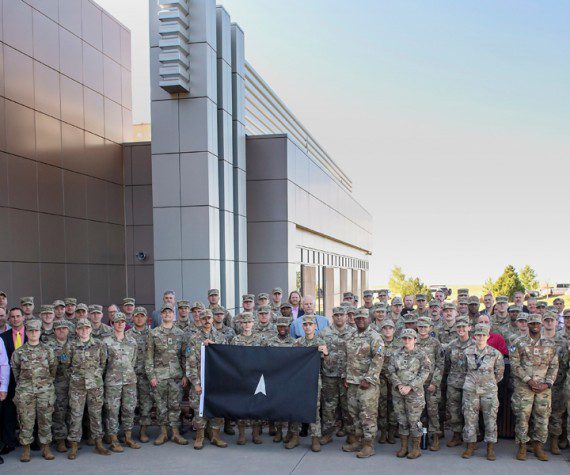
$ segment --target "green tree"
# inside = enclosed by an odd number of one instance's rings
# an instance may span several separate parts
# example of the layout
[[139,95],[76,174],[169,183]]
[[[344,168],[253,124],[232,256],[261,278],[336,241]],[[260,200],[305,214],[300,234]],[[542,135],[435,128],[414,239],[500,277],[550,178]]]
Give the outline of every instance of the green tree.
[[525,265],[520,271],[519,277],[522,283],[526,290],[539,290],[539,284],[536,273],[529,265]]
[[425,293],[431,300],[431,294],[429,288],[423,283],[419,277],[407,277],[399,266],[395,266],[392,270],[388,285],[390,290],[394,294],[400,294],[402,297],[409,294],[414,296],[419,293]]
[[495,282],[493,286],[493,293],[495,296],[504,295],[509,297],[509,300],[512,300],[514,293],[518,291],[525,292],[525,287],[521,281],[518,274],[515,269],[513,265],[508,265],[505,269],[503,273]]
[[493,294],[494,283],[491,277],[489,277],[485,282],[483,285],[483,295],[485,295],[489,293]]

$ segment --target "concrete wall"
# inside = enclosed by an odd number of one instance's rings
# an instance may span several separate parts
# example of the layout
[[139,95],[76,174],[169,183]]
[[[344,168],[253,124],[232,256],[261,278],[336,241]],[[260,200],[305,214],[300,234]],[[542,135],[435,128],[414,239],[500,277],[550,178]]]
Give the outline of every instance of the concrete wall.
[[130,140],[131,110],[130,32],[90,0],[31,1],[1,0],[0,6],[0,166],[0,287],[8,292],[10,303],[17,303],[20,296],[33,294],[39,303],[51,302],[57,297],[74,296],[82,301],[103,304],[125,296],[125,252],[122,143]]

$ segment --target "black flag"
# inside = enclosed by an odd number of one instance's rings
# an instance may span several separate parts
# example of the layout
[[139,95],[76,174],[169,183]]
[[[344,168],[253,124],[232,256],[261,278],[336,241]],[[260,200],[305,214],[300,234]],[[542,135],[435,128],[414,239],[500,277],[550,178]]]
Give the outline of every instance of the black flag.
[[206,346],[203,360],[203,413],[205,417],[222,417],[232,419],[251,419],[275,421],[315,422],[316,415],[318,380],[320,365],[320,354],[316,348],[252,347],[214,344]]

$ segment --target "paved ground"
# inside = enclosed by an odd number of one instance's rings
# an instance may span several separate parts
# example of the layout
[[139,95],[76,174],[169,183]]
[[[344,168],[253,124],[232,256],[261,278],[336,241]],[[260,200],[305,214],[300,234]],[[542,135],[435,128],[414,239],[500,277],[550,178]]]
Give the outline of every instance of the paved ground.
[[352,454],[343,453],[340,449],[341,443],[340,439],[324,447],[321,453],[312,453],[309,448],[310,438],[303,438],[301,446],[292,450],[286,450],[279,444],[275,444],[264,434],[264,444],[255,447],[250,441],[245,447],[235,445],[235,437],[226,436],[230,447],[221,449],[206,445],[202,451],[196,451],[190,446],[178,446],[170,442],[159,448],[147,443],[139,450],[126,449],[125,453],[105,457],[94,454],[91,447],[83,446],[76,461],[69,461],[64,454],[56,454],[56,460],[49,462],[43,460],[39,452],[32,452],[32,462],[24,464],[19,462],[20,449],[4,457],[6,463],[0,467],[0,473],[33,474],[78,474],[84,475],[105,473],[132,474],[154,473],[175,474],[190,471],[194,473],[269,474],[273,475],[282,474],[348,474],[357,470],[359,474],[377,474],[384,471],[416,470],[422,474],[439,474],[475,473],[479,475],[492,472],[503,474],[557,474],[570,473],[570,463],[565,461],[570,454],[570,450],[563,451],[564,456],[552,456],[549,462],[538,462],[531,453],[526,463],[514,460],[515,449],[513,440],[501,440],[497,448],[497,461],[489,462],[484,457],[485,450],[481,447],[472,459],[466,461],[460,457],[461,448],[444,448],[438,453],[424,451],[422,457],[416,460],[398,459],[395,455],[398,445],[376,445],[376,456],[361,461]]

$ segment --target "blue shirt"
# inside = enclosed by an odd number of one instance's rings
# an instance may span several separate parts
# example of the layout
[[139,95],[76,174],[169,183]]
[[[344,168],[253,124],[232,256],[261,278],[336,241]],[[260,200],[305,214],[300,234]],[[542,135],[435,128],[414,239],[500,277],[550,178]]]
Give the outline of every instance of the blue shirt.
[[[299,338],[305,336],[305,333],[302,326],[303,317],[298,317],[300,318],[295,319],[291,325],[290,333],[293,338]],[[319,315],[315,315],[317,323],[317,327],[315,333],[316,335],[323,329],[329,326],[329,322],[327,318],[323,316]]]

